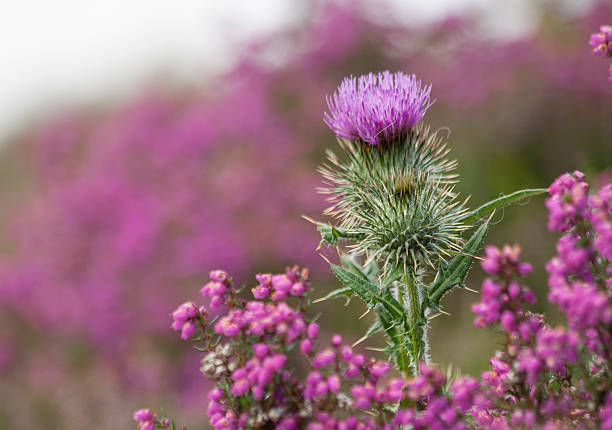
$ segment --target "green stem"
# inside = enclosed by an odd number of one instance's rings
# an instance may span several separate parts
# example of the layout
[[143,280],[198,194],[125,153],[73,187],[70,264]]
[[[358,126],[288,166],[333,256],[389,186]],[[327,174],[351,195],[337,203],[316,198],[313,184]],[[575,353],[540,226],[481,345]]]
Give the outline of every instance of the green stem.
[[426,360],[427,340],[426,325],[424,319],[424,313],[421,307],[421,297],[423,292],[419,290],[419,283],[414,274],[408,273],[403,276],[403,281],[399,286],[399,297],[404,309],[407,327],[406,333],[410,359],[410,368],[413,375],[418,375],[418,365],[421,361]]

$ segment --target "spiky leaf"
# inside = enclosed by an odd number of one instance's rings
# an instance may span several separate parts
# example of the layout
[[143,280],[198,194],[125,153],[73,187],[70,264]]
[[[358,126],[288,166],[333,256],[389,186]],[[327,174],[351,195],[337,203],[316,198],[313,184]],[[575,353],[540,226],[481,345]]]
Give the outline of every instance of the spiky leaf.
[[331,264],[332,271],[342,284],[353,289],[353,292],[357,295],[367,304],[369,308],[375,308],[377,304],[380,304],[384,310],[390,314],[394,320],[401,321],[403,318],[403,310],[399,303],[391,297],[383,297],[379,292],[379,287],[363,277],[356,274],[338,265]]
[[428,287],[428,293],[429,305],[434,308],[438,306],[441,297],[453,287],[462,284],[471,266],[473,260],[473,256],[477,253],[485,238],[489,225],[488,221],[482,224],[464,245],[461,255],[456,256],[447,264],[441,264],[437,280]]

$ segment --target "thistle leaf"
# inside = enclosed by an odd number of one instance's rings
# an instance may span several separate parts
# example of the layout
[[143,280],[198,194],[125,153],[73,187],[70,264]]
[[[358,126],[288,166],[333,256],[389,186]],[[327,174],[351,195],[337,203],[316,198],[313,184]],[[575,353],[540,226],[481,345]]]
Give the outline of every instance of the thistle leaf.
[[547,192],[547,189],[539,188],[535,189],[527,189],[516,191],[510,194],[499,197],[486,203],[466,214],[466,215],[459,220],[465,224],[468,224],[475,221],[494,210],[518,201],[522,199],[536,195],[542,194]]
[[378,303],[392,317],[392,321],[403,321],[403,310],[401,306],[396,300],[391,297],[383,297],[379,292],[379,286],[369,281],[368,279],[358,275],[338,265],[331,264],[331,269],[340,282],[349,287],[367,304],[369,308],[375,308]]
[[487,233],[489,225],[488,221],[482,224],[465,244],[461,254],[455,257],[447,264],[442,263],[439,271],[439,275],[435,282],[428,286],[428,294],[429,306],[435,309],[438,308],[441,297],[453,287],[462,284],[471,266],[473,260],[473,256],[477,253]]

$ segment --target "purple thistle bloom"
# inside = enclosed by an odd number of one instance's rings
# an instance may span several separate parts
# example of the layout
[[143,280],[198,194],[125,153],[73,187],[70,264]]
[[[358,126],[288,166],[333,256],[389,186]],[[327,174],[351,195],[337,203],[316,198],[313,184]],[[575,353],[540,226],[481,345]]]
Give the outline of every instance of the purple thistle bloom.
[[392,73],[387,71],[376,74],[371,73],[357,78],[353,76],[344,79],[334,94],[326,98],[330,113],[324,113],[324,121],[339,137],[354,140],[359,139],[372,145],[390,141],[399,138],[422,119],[427,110],[433,103],[430,97],[431,85],[423,86],[415,75],[406,75],[401,72]]

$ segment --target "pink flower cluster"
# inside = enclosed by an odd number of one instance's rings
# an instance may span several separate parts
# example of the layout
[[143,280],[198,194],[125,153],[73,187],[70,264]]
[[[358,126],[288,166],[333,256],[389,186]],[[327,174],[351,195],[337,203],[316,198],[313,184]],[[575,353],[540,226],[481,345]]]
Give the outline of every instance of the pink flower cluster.
[[[612,57],[612,26],[608,25],[602,25],[599,32],[591,34],[589,44],[593,49],[593,53],[599,56]],[[609,69],[609,79],[612,83],[612,62]]]
[[199,323],[206,316],[206,312],[203,307],[199,308],[191,302],[185,302],[176,309],[172,314],[173,322],[171,327],[175,330],[181,330],[181,339],[188,339],[194,334]]
[[[167,418],[160,419],[148,409],[140,409],[133,414],[133,418],[138,424],[140,430],[154,430],[155,428],[165,430],[175,430],[176,426]],[[186,430],[185,427],[182,427],[183,430]]]
[[[416,428],[447,429],[464,429],[464,416],[470,407],[477,382],[474,378],[455,379],[450,388],[440,371],[422,364],[420,376],[413,379],[387,376],[393,367],[388,362],[367,357],[344,343],[340,335],[333,335],[329,344],[318,349],[319,325],[305,316],[310,304],[308,297],[310,289],[307,270],[294,266],[279,274],[260,274],[256,276],[258,284],[250,290],[256,300],[244,300],[225,271],[214,271],[210,273],[211,281],[202,288],[202,294],[210,300],[209,307],[224,309],[216,322],[207,320],[207,310],[190,302],[181,305],[172,315],[174,329],[181,330],[181,337],[190,338],[198,327],[203,334],[195,339],[203,353],[201,372],[216,385],[208,394],[210,425],[217,429],[275,428],[289,430],[306,428],[310,430],[391,429],[410,424]],[[147,410],[140,410],[134,416],[140,429],[149,430],[157,418]],[[296,359],[303,361],[308,371],[303,379],[298,376],[291,361]],[[300,354],[294,355],[292,350],[299,350]],[[403,406],[394,412],[400,402]]]
[[550,211],[548,228],[566,233],[557,242],[557,255],[550,260],[546,266],[549,276],[549,300],[559,305],[566,316],[571,327],[589,334],[592,341],[588,343],[597,350],[608,340],[608,328],[612,322],[612,303],[610,295],[612,268],[610,264],[612,236],[612,184],[606,185],[595,195],[588,197],[588,186],[584,180],[584,175],[577,171],[572,175],[566,174],[557,179],[549,189],[551,197],[546,201]]
[[519,283],[519,279],[531,270],[530,266],[520,261],[520,247],[505,246],[502,250],[489,246],[481,266],[491,277],[483,281],[482,300],[471,308],[478,315],[474,324],[479,326],[499,324],[505,334],[505,351],[500,351],[490,360],[491,370],[481,374],[480,391],[476,397],[471,411],[479,428],[508,429],[515,427],[526,428],[564,428],[573,423],[568,415],[570,410],[575,410],[580,414],[587,414],[586,403],[574,402],[572,395],[570,377],[568,367],[577,361],[579,352],[579,337],[574,331],[559,327],[554,328],[547,325],[542,317],[523,310],[523,304],[533,304],[535,300],[533,293]]
[[[520,302],[535,303],[535,297],[529,289],[521,285],[513,279],[515,275],[523,276],[531,271],[531,265],[519,261],[520,247],[506,245],[501,250],[493,246],[487,246],[486,251],[486,257],[482,262],[483,269],[491,275],[495,275],[495,278],[487,278],[482,285],[482,300],[472,306],[472,312],[478,315],[474,323],[478,327],[482,327],[500,322],[502,327],[507,333],[516,330],[520,320],[524,320],[524,315],[520,313]],[[531,330],[529,321],[521,321],[521,329],[528,337]]]
[[523,310],[523,303],[533,304],[533,296],[517,279],[529,271],[519,260],[519,247],[488,248],[482,266],[491,277],[484,281],[481,301],[473,306],[477,326],[500,324],[505,336],[505,348],[491,359],[491,370],[482,374],[480,391],[471,411],[479,427],[495,429],[524,428],[566,429],[581,428],[612,429],[612,415],[610,411],[610,382],[612,332],[611,267],[607,252],[608,248],[607,235],[612,213],[610,209],[610,185],[603,187],[597,195],[588,196],[588,187],[581,172],[561,175],[549,188],[551,197],[546,202],[549,212],[549,228],[566,233],[557,242],[557,255],[546,264],[549,275],[549,301],[559,304],[568,321],[568,327],[550,327],[542,317]]

